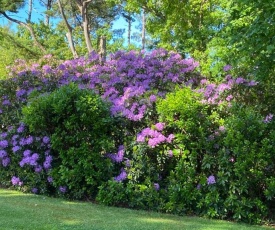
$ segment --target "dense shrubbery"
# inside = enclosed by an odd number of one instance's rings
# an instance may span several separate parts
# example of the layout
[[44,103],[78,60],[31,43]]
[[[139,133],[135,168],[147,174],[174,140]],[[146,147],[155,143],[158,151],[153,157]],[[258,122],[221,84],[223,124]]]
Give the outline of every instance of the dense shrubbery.
[[99,65],[98,56],[92,53],[90,57],[59,63],[46,56],[47,63],[28,65],[23,62],[11,70],[11,78],[0,82],[0,94],[1,98],[0,111],[1,124],[0,149],[0,167],[1,185],[14,186],[22,190],[48,194],[63,195],[76,199],[92,198],[103,204],[154,210],[179,214],[195,214],[218,218],[239,220],[254,223],[258,223],[270,216],[274,210],[275,184],[274,145],[275,137],[273,111],[262,112],[252,109],[251,93],[257,82],[227,75],[222,83],[216,84],[202,78],[195,70],[198,64],[191,59],[182,59],[180,55],[162,50],[158,50],[149,54],[132,52],[117,52],[103,65]]
[[30,104],[23,108],[23,120],[32,132],[41,133],[45,133],[51,137],[51,151],[53,162],[53,167],[48,173],[53,179],[53,183],[56,187],[63,186],[64,190],[68,187],[67,195],[73,198],[94,197],[97,193],[98,188],[101,183],[108,180],[112,172],[112,165],[110,160],[104,156],[110,151],[113,151],[119,143],[115,142],[119,140],[119,127],[114,119],[111,115],[109,107],[99,96],[92,91],[79,89],[77,85],[69,84],[68,86],[64,86],[50,94],[43,95],[30,99]]

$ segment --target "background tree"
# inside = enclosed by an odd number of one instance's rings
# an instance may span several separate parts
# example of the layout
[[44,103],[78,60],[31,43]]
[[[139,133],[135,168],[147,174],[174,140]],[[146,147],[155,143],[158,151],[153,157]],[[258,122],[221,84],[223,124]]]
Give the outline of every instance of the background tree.
[[38,52],[35,48],[34,50],[30,44],[30,43],[33,44],[28,39],[24,38],[20,38],[17,34],[13,32],[7,27],[2,27],[4,28],[0,28],[0,79],[6,78],[8,75],[8,71],[6,67],[13,64],[16,59],[26,59],[24,60],[38,59],[40,56],[40,52]]
[[[41,45],[37,39],[36,35],[32,27],[31,23],[30,23],[27,18],[27,22],[24,22],[14,18],[8,15],[8,12],[11,12],[16,13],[18,9],[19,9],[24,6],[25,2],[26,1],[18,1],[20,0],[13,1],[10,5],[10,2],[5,0],[1,0],[0,3],[0,15],[4,16],[6,19],[17,24],[18,25],[25,27],[29,31],[31,35],[33,40],[33,44],[37,47],[43,52],[46,53],[46,52],[45,48]],[[29,16],[28,18],[30,18]]]
[[45,15],[44,19],[45,25],[49,26],[50,22],[50,18],[52,15],[52,6],[54,2],[54,0],[41,0],[39,1],[41,5],[41,6],[45,8],[44,15]]
[[268,80],[269,77],[274,74],[275,60],[275,8],[274,1],[270,0],[263,1],[233,0],[229,8],[230,12],[229,25],[227,31],[228,37],[229,43],[232,48],[233,55],[231,60],[233,64],[243,70],[243,71],[256,76],[258,80]]

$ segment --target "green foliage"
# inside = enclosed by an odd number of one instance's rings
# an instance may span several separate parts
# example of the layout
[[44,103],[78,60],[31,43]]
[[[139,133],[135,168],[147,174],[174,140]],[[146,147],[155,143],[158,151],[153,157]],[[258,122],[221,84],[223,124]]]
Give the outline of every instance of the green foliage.
[[[1,184],[9,186],[11,178],[18,177],[25,183],[23,186],[13,185],[24,191],[30,191],[34,188],[39,188],[39,193],[54,194],[59,187],[58,195],[79,199],[94,199],[105,204],[183,214],[195,214],[208,217],[255,223],[260,223],[264,220],[274,218],[275,203],[274,156],[275,137],[274,120],[269,110],[265,110],[261,107],[249,107],[257,100],[263,86],[251,87],[256,83],[241,78],[234,80],[228,75],[225,83],[218,85],[211,84],[205,79],[199,84],[200,77],[187,73],[183,81],[191,80],[195,82],[191,87],[175,83],[165,76],[171,73],[185,74],[185,65],[182,73],[172,66],[170,60],[165,63],[164,77],[160,77],[162,66],[156,60],[166,60],[169,54],[163,50],[147,59],[150,70],[155,69],[160,73],[152,71],[150,80],[156,80],[149,90],[133,87],[132,77],[150,76],[150,72],[145,66],[136,67],[131,65],[132,60],[140,60],[146,65],[141,59],[135,59],[136,54],[126,55],[122,52],[116,53],[117,58],[106,62],[104,66],[98,65],[98,59],[91,54],[90,61],[81,58],[61,64],[47,55],[41,62],[29,65],[22,61],[18,61],[11,74],[14,78],[0,81],[1,111],[0,115],[2,124],[0,136],[2,156],[0,170]],[[19,132],[16,126],[21,120],[22,105],[25,127],[24,132]],[[27,149],[39,156],[34,163],[25,153]],[[111,106],[100,98],[103,94],[115,104]],[[130,106],[136,102],[146,105],[146,109]],[[45,144],[44,138],[49,136],[52,142]],[[32,137],[35,141],[25,144],[26,139]],[[89,89],[94,83],[97,94]],[[119,107],[120,111],[115,115],[110,114]],[[78,83],[59,87],[71,81]],[[178,54],[172,56],[183,63]],[[138,75],[130,76],[132,68]],[[265,119],[261,114],[270,114]],[[141,119],[136,116],[137,112],[141,114]],[[196,84],[204,88],[196,89]],[[118,102],[123,102],[123,109]],[[12,161],[7,164],[3,161]]]
[[0,12],[1,10],[0,15],[2,11],[3,12],[8,11],[13,12],[17,12],[17,10],[23,6],[25,2],[24,0],[13,0],[12,2],[7,0],[0,0]]
[[129,200],[128,197],[124,183],[117,183],[119,182],[113,180],[109,180],[109,181],[102,184],[99,188],[99,190],[96,199],[99,202],[106,205],[113,206],[117,206],[128,207]]
[[230,13],[228,33],[230,44],[233,48],[234,54],[231,59],[232,63],[233,63],[242,70],[251,74],[256,75],[258,80],[266,81],[274,75],[274,64],[275,58],[274,53],[275,49],[274,42],[274,3],[272,0],[268,0],[263,2],[257,1],[237,0],[233,2],[230,8]]
[[103,157],[107,152],[113,150],[115,146],[116,136],[115,122],[110,114],[108,105],[101,100],[99,96],[89,90],[81,90],[75,85],[71,84],[63,87],[52,93],[33,98],[27,106],[23,108],[24,122],[29,126],[31,131],[36,132],[45,132],[51,136],[51,141],[54,158],[54,167],[51,172],[55,185],[60,186],[68,186],[70,193],[67,195],[73,198],[93,197],[97,192],[98,187],[103,182],[108,180],[112,171],[112,165],[109,159]]
[[166,98],[164,100],[160,100],[157,104],[157,110],[161,121],[165,122],[170,129],[177,135],[177,141],[175,148],[178,145],[181,150],[185,148],[191,151],[197,152],[204,150],[208,144],[207,137],[213,133],[214,129],[221,121],[217,113],[211,114],[209,106],[201,102],[202,98],[200,94],[197,94],[192,91],[191,88],[186,87],[176,90],[175,92],[167,94]]
[[270,196],[266,197],[265,194],[269,194],[274,176],[274,157],[275,151],[273,147],[274,145],[274,122],[264,122],[261,116],[251,108],[244,108],[237,106],[233,108],[233,116],[229,117],[226,122],[226,135],[223,141],[224,145],[224,149],[219,151],[222,157],[229,156],[234,167],[227,165],[223,165],[219,171],[223,170],[223,176],[227,173],[230,177],[228,190],[229,192],[228,196],[225,202],[228,206],[228,210],[235,210],[234,218],[242,218],[251,221],[254,219],[257,223],[263,216],[267,215],[267,208],[272,210],[273,206],[273,202],[267,202],[268,198],[274,201],[274,197]]
[[[260,114],[248,107],[234,106],[227,113],[222,113],[200,102],[200,97],[189,88],[183,88],[167,95],[167,97],[156,104],[161,119],[175,135],[173,154],[177,159],[167,179],[167,188],[169,199],[165,207],[167,211],[175,213],[193,213],[214,218],[231,218],[235,220],[253,223],[260,223],[263,218],[271,214],[266,211],[274,209],[274,195],[272,191],[274,184],[274,160],[274,133],[273,122],[266,122]],[[211,182],[211,176],[216,180]]]
[[159,46],[168,49],[176,50],[185,54],[190,53],[193,55],[196,51],[200,52],[205,51],[207,43],[218,33],[226,14],[224,10],[226,3],[220,0],[210,1],[203,1],[198,0],[186,1],[175,0],[169,1],[162,1],[156,2],[152,0],[148,1],[142,1],[132,0],[127,2],[127,9],[131,11],[138,12],[143,8],[147,14],[146,29],[152,36],[154,38],[159,40]]
[[104,184],[105,185],[100,186],[98,194],[96,198],[98,202],[107,205],[112,205],[124,207],[128,207],[137,209],[150,210],[161,210],[164,205],[164,199],[161,197],[164,196],[165,198],[165,191],[160,192],[153,186],[155,185],[151,183],[143,184],[145,183],[140,184],[134,183],[127,183],[127,184],[111,180]]
[[167,204],[167,209],[172,212],[179,213],[199,213],[202,209],[197,207],[198,200],[202,199],[202,195],[199,189],[202,185],[206,183],[206,178],[214,173],[207,164],[204,170],[204,162],[207,154],[211,154],[214,149],[214,144],[208,141],[212,138],[212,135],[222,121],[217,114],[213,113],[206,104],[202,104],[201,99],[201,95],[194,93],[190,88],[185,87],[167,95],[166,98],[157,103],[157,109],[161,120],[165,122],[168,128],[172,130],[176,137],[174,141],[173,152],[177,160],[176,161],[173,169],[171,169],[170,174],[167,180],[168,184],[169,201]]
[[38,50],[34,49],[33,45],[28,40],[24,38],[20,38],[17,34],[11,31],[7,28],[0,28],[0,79],[4,79],[8,77],[8,73],[7,66],[13,65],[17,59],[23,59],[25,60],[36,59],[40,57],[40,54]]

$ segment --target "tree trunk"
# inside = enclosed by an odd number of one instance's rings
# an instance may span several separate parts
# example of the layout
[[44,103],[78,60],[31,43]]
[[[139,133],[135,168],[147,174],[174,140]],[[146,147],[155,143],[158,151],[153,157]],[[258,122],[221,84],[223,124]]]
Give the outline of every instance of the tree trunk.
[[142,21],[142,50],[146,49],[145,48],[146,39],[145,36],[146,31],[145,27],[146,23],[146,19],[145,10],[143,10]]
[[80,0],[76,0],[76,2],[78,6],[80,13],[81,13],[82,21],[84,36],[87,48],[89,53],[93,51],[90,37],[89,28],[88,12],[87,8],[88,4],[89,3],[93,0],[85,0],[87,1]]
[[27,22],[30,23],[31,21],[32,12],[33,4],[33,0],[29,0],[29,4],[28,15]]
[[[53,0],[47,0],[46,7],[47,11],[51,10],[52,6],[52,4]],[[50,18],[50,17],[46,12],[45,17],[45,23],[44,21],[45,25],[49,26]]]
[[87,6],[84,6],[82,9],[82,13],[81,11],[83,22],[83,27],[85,40],[87,48],[89,53],[92,52],[93,49],[92,48],[90,36],[89,29],[89,24],[87,14]]
[[128,47],[131,43],[131,31],[132,21],[130,20],[126,21],[128,22]]
[[99,53],[100,57],[100,62],[102,66],[106,61],[106,56],[107,52],[106,47],[106,38],[105,36],[101,36],[100,39],[100,49]]
[[74,58],[78,58],[78,55],[75,48],[73,38],[72,31],[72,27],[70,26],[64,13],[64,11],[60,0],[57,0],[60,12],[65,23],[68,30],[68,33],[67,31],[66,36],[68,40],[69,46]]
[[72,31],[70,31],[66,33],[66,36],[68,40],[69,46],[74,58],[78,58],[79,57],[75,48],[72,35]]

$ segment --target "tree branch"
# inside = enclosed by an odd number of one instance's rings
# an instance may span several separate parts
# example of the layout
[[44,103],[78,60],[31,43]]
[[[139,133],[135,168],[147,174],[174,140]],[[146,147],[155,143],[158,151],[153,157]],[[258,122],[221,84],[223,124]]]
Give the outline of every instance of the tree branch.
[[57,0],[60,12],[65,23],[68,30],[68,33],[67,31],[66,36],[68,40],[71,51],[74,57],[74,58],[78,58],[78,54],[77,53],[74,45],[72,32],[72,28],[68,22],[68,21],[65,14],[60,0]]
[[29,4],[28,17],[27,22],[30,23],[31,21],[32,12],[33,8],[33,0],[29,0]]
[[63,9],[63,7],[60,1],[61,0],[57,0],[60,12],[64,21],[66,25],[66,26],[70,32],[72,32],[72,28],[69,24]]
[[28,24],[16,19],[12,18],[5,13],[6,12],[0,11],[0,15],[1,14],[6,18],[11,21],[15,23],[25,27],[27,29],[28,29],[33,39],[36,46],[40,48],[43,52],[44,53],[46,53],[47,52],[44,47],[40,44],[36,38],[33,28]]
[[14,37],[7,33],[0,30],[0,35],[1,35],[7,39],[9,43],[9,47],[11,42],[12,43],[17,47],[18,47],[22,50],[23,50],[29,54],[27,55],[32,55],[32,56],[37,58],[38,56],[39,58],[39,54],[30,49],[22,44],[18,41],[16,41],[16,39]]
[[93,0],[87,0],[83,2],[83,4],[87,4],[91,2]]

